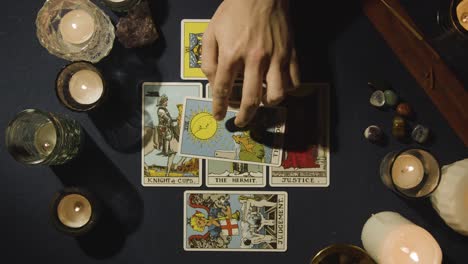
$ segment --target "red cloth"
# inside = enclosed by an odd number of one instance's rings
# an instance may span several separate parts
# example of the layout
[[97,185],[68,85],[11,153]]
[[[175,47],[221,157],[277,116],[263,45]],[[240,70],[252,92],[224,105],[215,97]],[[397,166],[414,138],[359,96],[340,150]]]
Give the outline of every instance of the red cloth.
[[313,146],[308,149],[304,151],[288,151],[287,154],[287,158],[283,161],[282,165],[284,169],[293,168],[318,168],[321,166],[320,165],[316,163],[318,148],[317,146]]

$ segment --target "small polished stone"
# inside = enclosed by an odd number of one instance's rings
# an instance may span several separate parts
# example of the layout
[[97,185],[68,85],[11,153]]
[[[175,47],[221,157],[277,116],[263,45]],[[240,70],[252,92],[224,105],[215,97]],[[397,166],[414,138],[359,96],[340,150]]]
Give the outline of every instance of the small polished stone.
[[413,140],[421,144],[425,143],[429,137],[430,131],[429,129],[421,125],[416,125],[413,129],[411,133],[411,136]]
[[392,134],[395,138],[400,139],[405,138],[406,136],[406,121],[401,117],[397,116],[393,119],[392,130]]
[[398,101],[398,96],[394,91],[390,90],[385,90],[384,93],[385,99],[385,103],[390,106],[394,106],[397,105]]
[[396,112],[400,115],[406,117],[408,117],[412,115],[412,110],[409,104],[407,103],[401,103],[397,105]]
[[369,100],[371,105],[376,107],[380,107],[384,106],[386,101],[385,98],[384,92],[380,90],[378,90],[373,92]]
[[365,129],[364,133],[364,137],[370,141],[371,142],[377,142],[381,140],[383,135],[383,133],[379,126],[373,125],[370,126]]

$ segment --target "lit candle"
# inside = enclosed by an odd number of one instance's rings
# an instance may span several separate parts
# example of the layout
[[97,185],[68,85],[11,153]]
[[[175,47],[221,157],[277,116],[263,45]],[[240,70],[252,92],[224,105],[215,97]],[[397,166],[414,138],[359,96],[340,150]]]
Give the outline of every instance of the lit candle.
[[53,150],[55,147],[57,140],[57,135],[56,130],[52,122],[47,122],[38,128],[35,133],[34,142],[36,149],[40,155],[46,156],[50,155]]
[[424,168],[422,162],[416,157],[412,155],[408,154],[403,154],[398,156],[394,162],[391,173],[394,184],[398,187],[404,189],[410,189],[415,187],[419,185],[423,179],[424,175]]
[[442,251],[436,240],[432,236],[429,232],[411,222],[397,213],[393,212],[381,212],[372,216],[365,224],[362,231],[361,237],[363,245],[367,252],[379,263],[386,264],[384,263],[413,264],[417,263],[432,264],[437,264],[442,263]]
[[81,70],[72,75],[69,84],[69,91],[71,96],[74,100],[80,104],[87,105],[93,104],[97,102],[101,97],[103,93],[104,87],[103,82],[99,74],[93,71],[89,70]]
[[77,9],[69,12],[63,16],[59,24],[59,30],[61,34],[64,41],[73,44],[82,44],[89,40],[93,35],[95,31],[95,22],[93,17],[87,12],[81,9]]
[[465,1],[462,1],[457,5],[456,12],[458,20],[462,27],[466,30],[468,30],[468,1],[464,0]]
[[57,216],[61,223],[67,227],[72,228],[81,228],[86,225],[90,221],[92,213],[92,206],[90,202],[87,198],[80,194],[68,194],[61,199],[57,207]]
[[468,236],[468,159],[465,159],[443,167],[441,181],[438,188],[434,192],[431,197],[431,201],[434,208],[446,223],[448,225],[453,229],[461,234]]

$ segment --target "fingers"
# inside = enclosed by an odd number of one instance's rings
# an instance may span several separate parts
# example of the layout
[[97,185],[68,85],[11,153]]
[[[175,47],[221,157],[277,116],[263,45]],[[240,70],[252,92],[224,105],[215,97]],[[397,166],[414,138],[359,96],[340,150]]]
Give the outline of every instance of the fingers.
[[249,61],[245,68],[244,79],[243,93],[239,112],[236,117],[235,122],[236,126],[241,127],[245,127],[251,120],[254,116],[260,104],[262,96],[262,85],[263,77],[265,72],[263,63],[260,61],[255,62]]
[[231,93],[231,90],[237,74],[237,69],[239,64],[237,59],[234,57],[228,57],[221,53],[221,57],[219,62],[217,68],[214,78],[213,95],[212,93],[213,103],[213,115],[217,121],[221,120],[225,117],[229,101],[229,97]]
[[297,58],[297,54],[295,49],[293,49],[291,54],[291,58],[289,68],[290,76],[292,84],[292,88],[295,89],[297,89],[300,85],[300,74],[298,62]]
[[203,72],[207,77],[208,81],[213,84],[216,73],[217,66],[218,62],[218,47],[214,32],[212,28],[211,24],[209,24],[203,36],[202,43],[203,48],[202,53],[202,63],[201,68]]
[[286,73],[281,69],[286,67],[281,67],[281,63],[277,60],[273,60],[269,68],[266,76],[267,86],[266,94],[263,101],[265,105],[275,105],[280,103],[284,98],[285,94],[285,90],[291,81],[289,74],[289,68]]

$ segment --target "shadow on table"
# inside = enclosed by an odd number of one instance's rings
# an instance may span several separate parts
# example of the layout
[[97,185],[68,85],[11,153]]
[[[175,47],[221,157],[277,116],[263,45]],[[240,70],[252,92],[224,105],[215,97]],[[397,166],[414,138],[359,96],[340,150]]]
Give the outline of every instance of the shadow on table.
[[79,156],[70,162],[59,166],[51,166],[52,170],[59,178],[66,187],[76,187],[85,189],[91,192],[101,204],[101,216],[97,224],[90,232],[76,238],[78,242],[85,253],[97,259],[101,259],[111,257],[118,253],[124,244],[127,235],[136,231],[140,225],[143,217],[143,201],[136,190],[117,167],[112,162],[98,147],[89,135],[85,132],[85,137],[84,146]]

